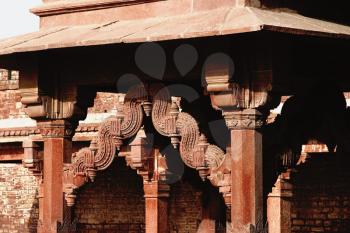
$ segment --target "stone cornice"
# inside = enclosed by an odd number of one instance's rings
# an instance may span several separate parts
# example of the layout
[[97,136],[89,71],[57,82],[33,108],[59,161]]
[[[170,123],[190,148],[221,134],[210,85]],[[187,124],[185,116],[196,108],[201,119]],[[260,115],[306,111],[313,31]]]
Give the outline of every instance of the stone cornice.
[[38,129],[35,127],[20,127],[16,128],[8,128],[0,129],[0,137],[4,137],[19,136],[27,136],[33,134],[38,134],[40,133]]
[[87,0],[81,1],[83,0],[74,1],[63,0],[54,2],[50,3],[47,3],[41,6],[31,9],[31,12],[39,16],[45,16],[62,14],[76,12],[96,10],[122,6],[129,5],[145,3],[150,2],[161,1],[163,0]]
[[65,120],[50,120],[52,121],[48,121],[38,122],[38,127],[43,138],[69,138],[73,136],[75,130],[73,125],[69,122]]
[[[36,127],[18,127],[14,128],[4,128],[0,129],[0,138],[3,137],[11,137],[26,136],[40,134],[40,130]],[[80,124],[76,130],[76,133],[82,133],[93,132],[97,132],[100,125],[100,123],[82,123],[84,124]]]

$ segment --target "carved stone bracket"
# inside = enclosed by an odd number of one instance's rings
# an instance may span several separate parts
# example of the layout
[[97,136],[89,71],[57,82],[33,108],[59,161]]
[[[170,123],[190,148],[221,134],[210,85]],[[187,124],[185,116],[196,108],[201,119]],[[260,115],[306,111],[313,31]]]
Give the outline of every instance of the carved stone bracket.
[[171,138],[171,142],[175,148],[179,147],[180,154],[183,161],[187,166],[198,170],[201,177],[204,179],[209,175],[210,169],[215,168],[221,163],[226,153],[216,146],[208,143],[205,135],[201,134],[199,130],[198,124],[194,118],[190,114],[180,111],[180,97],[171,97],[169,90],[165,87],[159,87],[152,91],[154,93],[153,99],[152,120],[155,128],[160,134]]
[[214,186],[219,188],[219,192],[223,195],[225,203],[230,209],[231,205],[231,161],[232,159],[229,153],[227,154],[226,154],[222,162],[218,167],[211,170],[211,174],[208,178],[210,181]]
[[[144,86],[137,86],[130,89],[123,99],[116,115],[105,120],[100,126],[97,138],[92,141],[89,148],[84,148],[73,154],[72,163],[65,166],[63,182],[64,190],[68,206],[73,206],[76,198],[75,190],[80,187],[89,180],[94,181],[96,174],[96,172],[108,168],[115,158],[117,150],[120,150],[122,146],[122,141],[135,135],[141,128],[143,121],[143,105],[147,100],[147,93]],[[133,166],[139,168],[145,159],[135,157],[131,156],[127,156],[127,161]],[[132,152],[136,150],[141,150],[140,148],[143,144],[143,140],[141,135],[136,139],[140,141],[134,141],[134,144],[130,145]]]

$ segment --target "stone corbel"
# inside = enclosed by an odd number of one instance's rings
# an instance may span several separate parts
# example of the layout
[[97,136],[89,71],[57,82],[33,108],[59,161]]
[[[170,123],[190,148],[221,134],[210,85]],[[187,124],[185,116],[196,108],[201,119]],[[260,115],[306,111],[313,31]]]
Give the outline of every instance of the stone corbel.
[[49,79],[45,80],[45,84],[39,80],[39,74],[37,68],[37,64],[32,63],[32,65],[22,69],[19,74],[20,78],[19,86],[21,94],[21,102],[24,106],[24,109],[26,113],[30,118],[39,120],[48,119],[67,119],[77,121],[85,117],[87,108],[93,103],[94,96],[89,92],[85,92],[79,89],[76,83],[66,83],[59,78],[61,77],[52,77]]
[[43,163],[42,165],[43,156],[43,152],[38,143],[30,139],[23,141],[24,155],[22,161],[24,165],[24,167],[28,168],[35,176],[42,176],[42,169]]
[[46,98],[39,93],[39,76],[37,67],[37,63],[36,59],[31,59],[31,61],[28,61],[28,65],[23,68],[19,73],[19,86],[21,94],[21,101],[25,108],[25,112],[29,117],[34,119],[39,118],[43,118],[47,116]]
[[272,74],[264,72],[252,72],[240,78],[233,79],[230,67],[227,63],[224,62],[220,64],[206,64],[204,73],[206,85],[205,92],[209,94],[213,108],[217,110],[221,110],[227,125],[229,129],[250,128],[260,128],[265,122],[268,113],[271,108],[277,107],[280,102],[280,96],[272,94]]

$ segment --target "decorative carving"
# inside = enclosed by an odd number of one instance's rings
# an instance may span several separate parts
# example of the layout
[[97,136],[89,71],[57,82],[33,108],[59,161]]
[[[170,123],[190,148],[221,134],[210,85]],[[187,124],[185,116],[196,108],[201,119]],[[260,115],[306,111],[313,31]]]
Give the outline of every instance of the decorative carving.
[[8,128],[0,129],[0,137],[21,136],[27,136],[35,134],[39,134],[41,132],[35,127],[19,127],[17,128]]
[[[148,94],[143,86],[139,86],[130,89],[120,104],[116,115],[105,120],[100,126],[97,139],[91,142],[90,148],[84,148],[73,155],[73,160],[72,164],[67,165],[64,172],[64,191],[66,195],[67,204],[70,206],[74,205],[75,197],[75,190],[80,187],[89,180],[93,181],[97,171],[106,169],[112,162],[118,149],[119,151],[119,156],[124,156],[128,165],[137,171],[147,182],[157,180],[162,180],[166,179],[166,163],[163,157],[156,158],[155,153],[150,146],[145,133],[143,129],[140,130],[143,122],[143,110],[147,114],[151,113],[154,126],[159,133],[165,136],[171,137],[172,144],[176,147],[179,145],[180,154],[185,164],[199,171],[200,176],[204,179],[209,175],[211,169],[219,167],[224,158],[225,154],[219,147],[209,144],[205,136],[200,134],[197,123],[191,115],[180,111],[180,97],[171,97],[167,88],[161,88],[153,98],[153,107],[150,103]],[[135,138],[128,146],[122,146],[122,141],[138,133]],[[156,168],[154,164],[158,164]]]
[[[64,190],[68,206],[74,205],[75,199],[75,190],[80,187],[89,180],[94,181],[97,171],[104,170],[113,162],[117,149],[120,150],[122,144],[122,140],[132,137],[138,132],[142,125],[143,119],[143,112],[142,105],[147,99],[147,92],[143,86],[137,86],[130,89],[121,102],[120,107],[116,115],[105,120],[100,126],[97,139],[93,139],[89,148],[83,148],[73,155],[72,164],[67,164],[64,170]],[[133,162],[135,162],[133,166],[137,167],[135,160],[139,159],[132,157]],[[139,145],[135,142],[134,146]],[[141,158],[138,162],[142,162]]]
[[262,114],[258,111],[254,109],[245,109],[241,111],[225,112],[223,112],[223,115],[226,122],[227,127],[230,129],[254,129],[262,127],[265,121],[265,120]]
[[62,120],[56,120],[52,121],[38,122],[38,127],[43,138],[44,137],[63,137],[68,138],[73,136],[74,132],[73,128],[75,127],[70,123],[68,121]]
[[197,122],[190,114],[184,112],[180,112],[179,107],[179,98],[171,97],[167,88],[163,87],[158,90],[153,98],[152,120],[155,128],[160,134],[171,138],[171,142],[177,149],[178,139],[181,138],[179,149],[182,159],[186,165],[192,168],[198,169],[203,179],[208,173],[208,168],[214,168],[223,158],[225,153],[219,147],[208,144],[205,136],[200,134]]
[[225,155],[225,156],[221,163],[217,165],[217,167],[212,169],[211,172],[210,176],[208,178],[213,185],[217,187],[219,187],[219,192],[223,195],[225,202],[228,207],[231,207],[231,161],[232,159],[229,152]]

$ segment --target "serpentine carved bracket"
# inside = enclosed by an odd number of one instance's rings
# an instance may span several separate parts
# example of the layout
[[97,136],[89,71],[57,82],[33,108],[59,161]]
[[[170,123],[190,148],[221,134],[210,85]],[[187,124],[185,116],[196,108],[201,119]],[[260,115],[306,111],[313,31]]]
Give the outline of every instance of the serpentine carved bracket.
[[171,142],[175,148],[179,148],[180,154],[183,161],[187,166],[198,170],[201,177],[204,179],[210,174],[210,170],[218,167],[222,162],[226,156],[225,152],[215,145],[209,144],[204,134],[200,133],[198,125],[195,119],[190,114],[180,111],[180,97],[172,97],[169,92],[168,88],[164,87],[158,87],[152,91],[155,95],[153,97],[152,119],[154,127],[160,134],[171,138]]
[[[98,133],[98,137],[92,141],[89,148],[83,148],[73,155],[72,164],[66,164],[64,171],[64,189],[67,205],[73,206],[76,199],[75,190],[83,185],[88,181],[94,181],[97,171],[103,170],[109,167],[119,150],[118,156],[123,156],[130,167],[136,170],[145,180],[158,179],[166,179],[166,163],[165,158],[156,153],[147,140],[146,134],[142,128],[143,118],[143,110],[147,116],[152,116],[152,121],[155,128],[161,135],[171,138],[171,142],[175,148],[179,149],[182,160],[186,165],[199,171],[200,176],[204,179],[209,176],[212,170],[218,168],[223,162],[226,156],[225,152],[218,147],[208,143],[206,137],[200,133],[198,125],[196,121],[190,114],[180,111],[180,98],[171,96],[167,88],[155,85],[146,90],[145,86],[138,86],[129,90],[119,108],[116,115],[105,120],[101,125]],[[123,140],[135,136],[134,140],[128,145],[123,146]],[[155,168],[155,164],[159,164],[159,167]]]
[[72,163],[68,164],[64,167],[63,185],[66,199],[68,206],[73,206],[76,198],[75,191],[89,180],[94,181],[97,171],[104,170],[112,163],[116,154],[117,150],[120,150],[124,140],[137,134],[142,126],[143,120],[143,108],[146,112],[146,115],[150,114],[147,109],[147,100],[148,96],[144,86],[140,85],[130,89],[122,101],[116,115],[105,120],[101,125],[99,129],[97,138],[92,141],[89,148],[83,148],[73,155],[72,159]]

